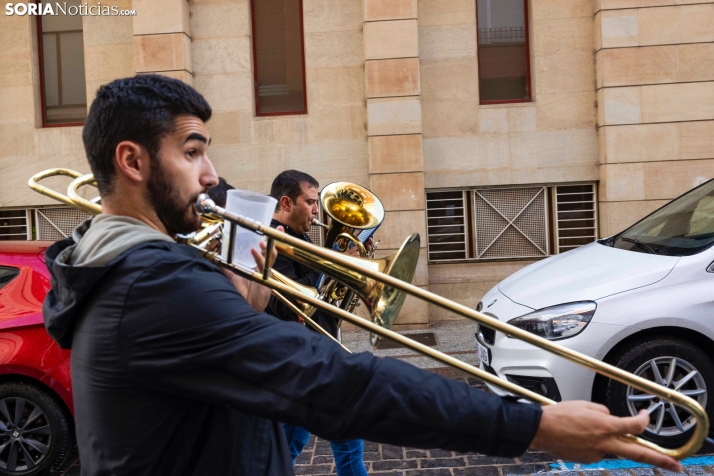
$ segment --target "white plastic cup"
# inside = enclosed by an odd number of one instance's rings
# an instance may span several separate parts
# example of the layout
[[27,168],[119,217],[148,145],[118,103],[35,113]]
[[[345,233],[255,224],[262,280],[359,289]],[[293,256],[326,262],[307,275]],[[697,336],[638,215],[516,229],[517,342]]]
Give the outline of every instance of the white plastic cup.
[[[255,269],[257,265],[251,253],[252,248],[260,250],[260,242],[265,241],[265,237],[245,228],[235,225],[226,219],[224,227],[224,235],[221,256],[229,262]],[[229,190],[227,194],[226,210],[260,222],[269,227],[277,202],[275,198],[250,191],[240,190]],[[235,236],[232,257],[228,256],[231,245],[231,230],[235,226]]]

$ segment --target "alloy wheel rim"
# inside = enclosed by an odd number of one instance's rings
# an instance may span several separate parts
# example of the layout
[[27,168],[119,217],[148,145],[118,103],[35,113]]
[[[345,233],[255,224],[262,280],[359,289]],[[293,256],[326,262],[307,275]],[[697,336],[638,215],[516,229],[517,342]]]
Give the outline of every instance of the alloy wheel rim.
[[49,421],[44,411],[37,405],[31,401],[20,397],[9,397],[0,400],[0,468],[9,471],[30,471],[43,461],[49,452],[51,443],[51,429]]
[[[689,362],[678,357],[664,356],[649,360],[642,364],[634,373],[638,376],[654,382],[679,392],[694,399],[704,407],[707,401],[707,390],[705,381],[700,372]],[[670,437],[681,435],[691,429],[696,423],[696,419],[685,409],[662,400],[655,396],[628,386],[626,395],[628,410],[633,416],[643,409],[647,410],[650,415],[650,422],[644,432],[657,436]]]

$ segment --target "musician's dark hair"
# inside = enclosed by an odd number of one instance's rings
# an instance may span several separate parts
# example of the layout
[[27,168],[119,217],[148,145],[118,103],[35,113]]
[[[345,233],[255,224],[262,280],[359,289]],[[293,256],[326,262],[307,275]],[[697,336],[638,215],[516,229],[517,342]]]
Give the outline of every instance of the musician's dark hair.
[[124,140],[132,141],[146,148],[151,158],[157,158],[161,139],[175,130],[175,120],[177,116],[184,115],[195,116],[205,122],[211,118],[212,111],[207,101],[194,88],[179,80],[154,74],[146,74],[116,80],[100,87],[87,115],[82,135],[89,164],[101,194],[105,195],[112,192],[116,176],[113,159],[117,145]]
[[298,197],[302,192],[302,184],[305,183],[313,187],[319,187],[318,181],[310,175],[306,173],[291,169],[281,172],[274,180],[271,187],[270,196],[278,200],[276,207],[276,211],[280,211],[280,201],[281,197],[286,196],[295,204]]
[[207,193],[209,197],[213,200],[215,204],[221,207],[225,208],[226,203],[227,199],[227,192],[231,190],[236,188],[229,184],[228,184],[223,177],[219,177],[218,184],[210,188]]

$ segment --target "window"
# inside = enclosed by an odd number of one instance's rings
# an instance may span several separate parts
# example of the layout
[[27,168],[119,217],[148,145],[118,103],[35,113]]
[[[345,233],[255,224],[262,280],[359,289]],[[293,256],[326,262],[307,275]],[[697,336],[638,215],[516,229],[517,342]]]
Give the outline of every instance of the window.
[[302,0],[252,0],[253,40],[256,110],[258,116],[307,113],[302,16]]
[[[691,256],[710,248],[714,243],[714,181],[710,181],[681,196],[641,220],[623,232],[609,239],[606,244],[613,247],[637,252],[671,256]],[[711,264],[706,271],[713,272]]]
[[478,51],[480,100],[481,104],[511,102],[526,102],[531,100],[530,83],[527,0],[477,0]]
[[[82,17],[78,15],[72,16],[60,10],[58,15],[37,16],[40,68],[43,126],[82,125],[87,114],[87,99],[84,64],[84,50],[82,24]],[[67,7],[80,5],[80,0],[66,2]]]
[[14,278],[19,274],[19,269],[8,267],[0,266],[0,290],[6,285]]
[[431,191],[426,192],[427,209],[428,258],[430,262],[477,260],[536,258],[567,251],[596,240],[597,234],[595,189],[593,184],[471,189],[467,190]]

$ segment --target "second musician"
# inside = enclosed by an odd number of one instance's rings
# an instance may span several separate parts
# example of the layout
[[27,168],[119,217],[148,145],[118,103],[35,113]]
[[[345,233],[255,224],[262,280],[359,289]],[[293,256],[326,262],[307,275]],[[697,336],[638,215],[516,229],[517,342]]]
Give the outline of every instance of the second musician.
[[[279,174],[272,183],[270,195],[278,201],[271,223],[271,227],[283,226],[286,233],[309,242],[312,242],[307,234],[311,227],[313,219],[317,218],[319,213],[318,190],[319,182],[308,174],[295,170],[288,170]],[[363,460],[364,444],[362,440],[351,440],[347,441],[330,441],[338,476],[367,476]],[[273,268],[293,280],[307,286],[315,287],[320,273],[279,253]],[[303,428],[285,424],[284,427],[293,464],[309,440],[310,432]],[[299,317],[273,296],[268,305],[266,312],[286,321],[297,321]],[[321,327],[329,332],[333,337],[338,338],[338,324],[335,317],[318,310],[312,317]]]

